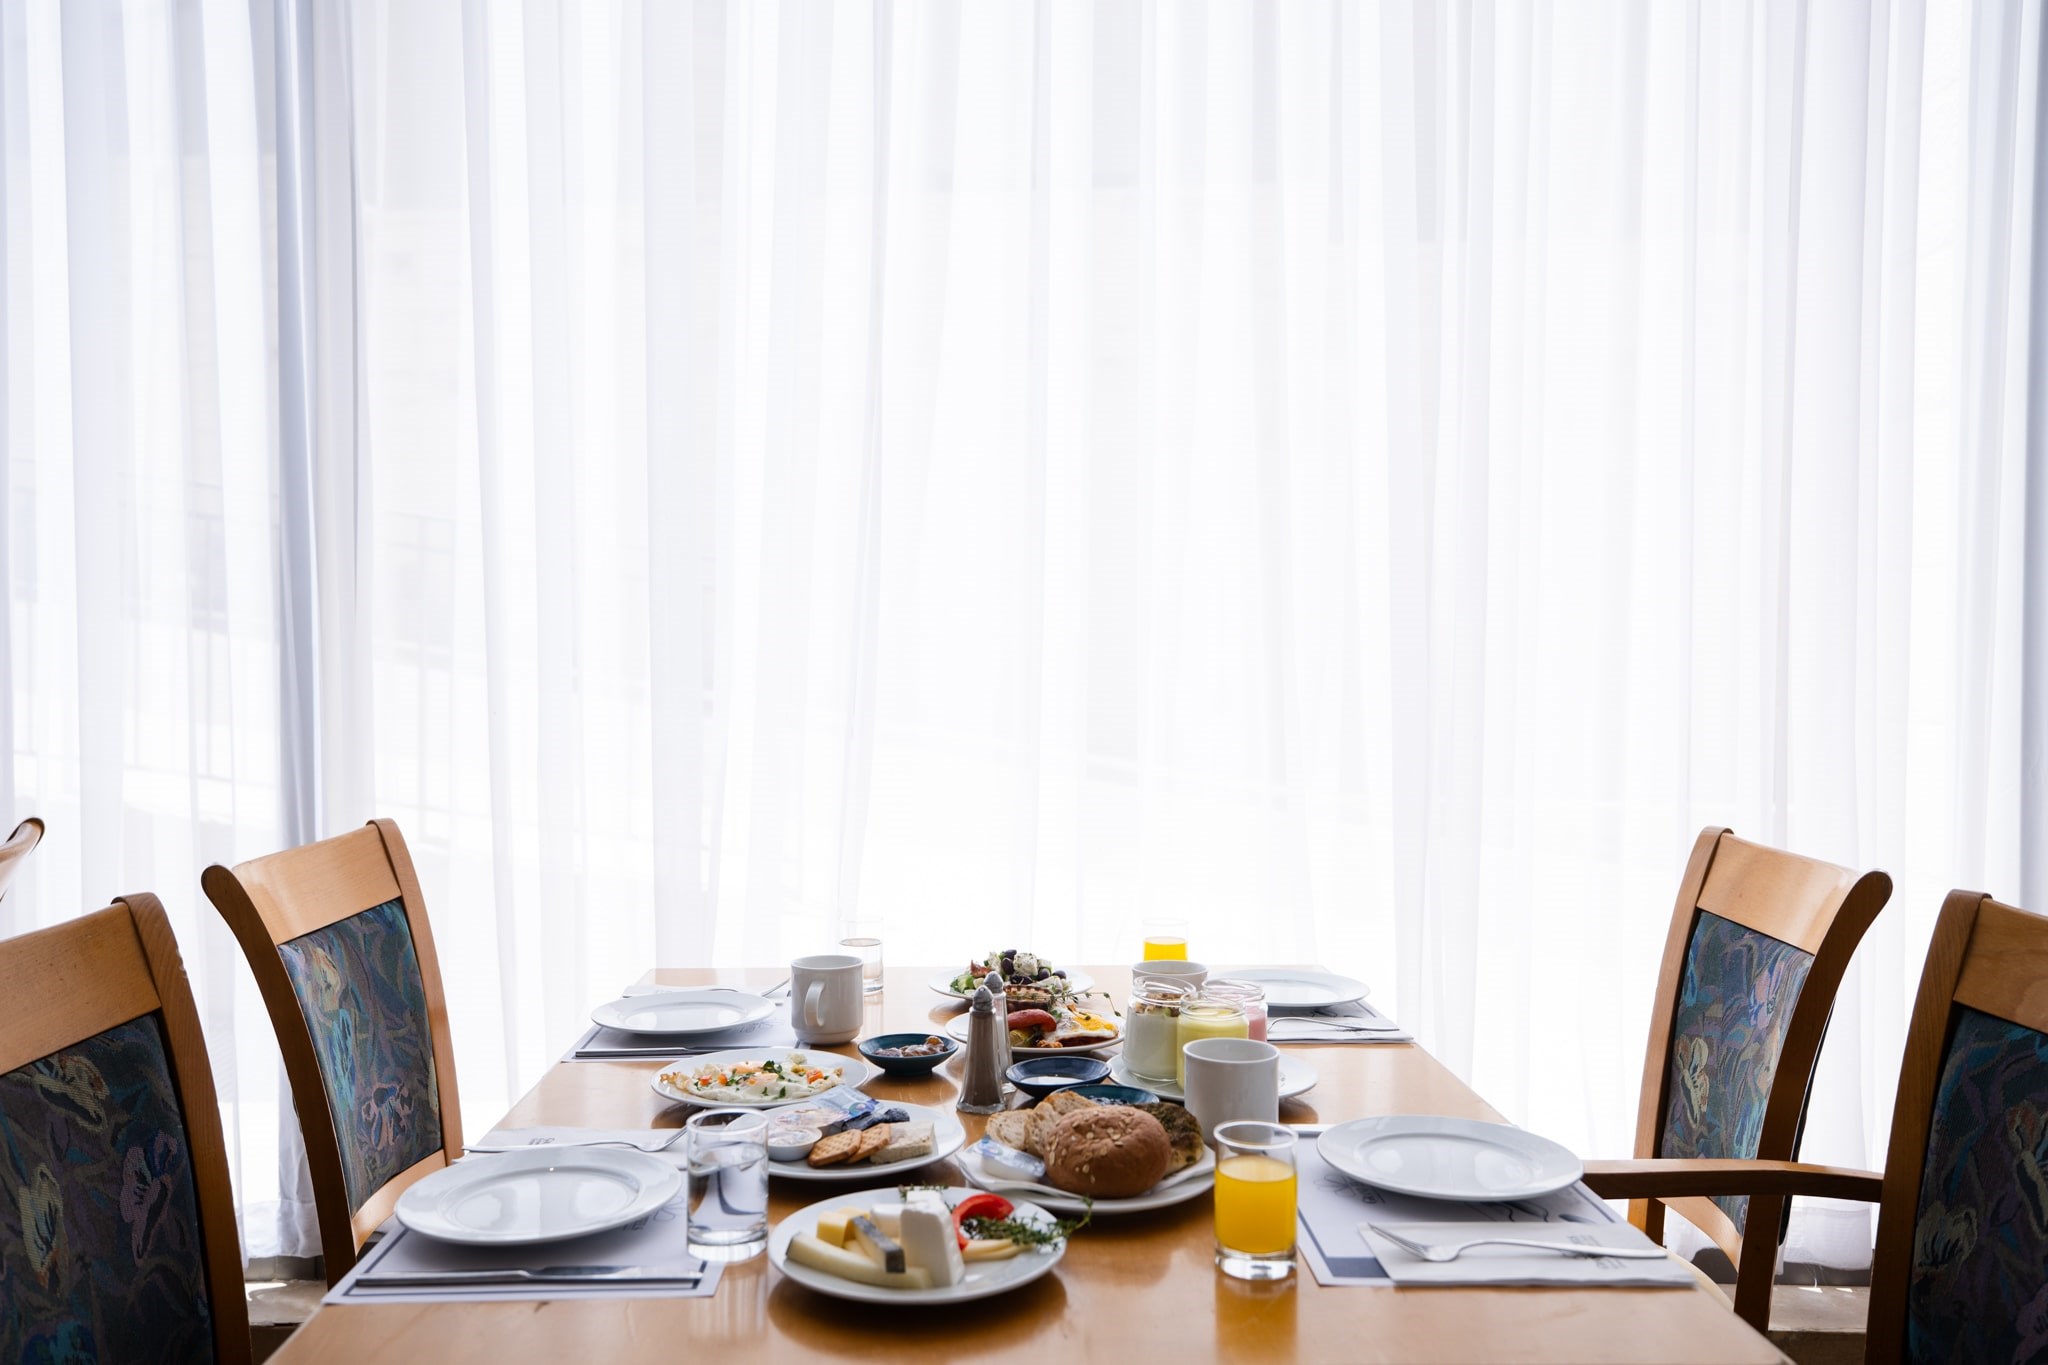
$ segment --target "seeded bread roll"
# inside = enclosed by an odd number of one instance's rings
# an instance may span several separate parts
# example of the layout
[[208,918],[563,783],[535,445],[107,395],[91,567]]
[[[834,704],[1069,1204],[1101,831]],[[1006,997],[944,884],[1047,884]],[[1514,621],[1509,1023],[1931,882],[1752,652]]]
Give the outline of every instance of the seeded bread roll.
[[1070,1114],[1060,1119],[1045,1137],[1047,1181],[1057,1188],[1096,1198],[1129,1198],[1145,1193],[1164,1176],[1172,1158],[1166,1131],[1155,1117],[1127,1107],[1100,1107]]
[[1205,1139],[1200,1123],[1183,1106],[1162,1102],[1134,1106],[1141,1112],[1149,1113],[1160,1122],[1167,1135],[1172,1150],[1168,1174],[1196,1164],[1201,1160]]

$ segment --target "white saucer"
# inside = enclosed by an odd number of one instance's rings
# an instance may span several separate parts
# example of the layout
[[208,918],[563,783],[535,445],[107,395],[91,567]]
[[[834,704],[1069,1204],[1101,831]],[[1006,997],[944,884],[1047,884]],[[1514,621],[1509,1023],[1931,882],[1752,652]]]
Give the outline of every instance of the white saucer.
[[775,1012],[776,1004],[758,995],[733,990],[681,988],[625,996],[598,1007],[591,1016],[594,1022],[608,1029],[653,1036],[686,1036],[727,1031],[757,1022]]
[[1212,969],[1211,978],[1247,981],[1264,987],[1267,1007],[1285,1009],[1321,1008],[1365,999],[1370,989],[1364,982],[1338,974],[1312,970],[1285,968]]
[[723,1099],[699,1096],[666,1083],[662,1075],[675,1071],[694,1071],[707,1065],[769,1060],[786,1062],[793,1056],[802,1055],[812,1062],[828,1068],[838,1068],[842,1074],[836,1085],[859,1087],[882,1072],[864,1060],[816,1048],[768,1048],[740,1048],[700,1055],[676,1058],[658,1068],[650,1078],[650,1086],[664,1098],[688,1105],[706,1108],[770,1109],[814,1100],[821,1093],[774,1099]]
[[768,1168],[771,1176],[804,1182],[829,1183],[850,1183],[891,1178],[898,1173],[907,1173],[936,1163],[953,1155],[966,1144],[966,1131],[951,1107],[941,1109],[889,1101],[881,1103],[883,1108],[899,1108],[910,1114],[912,1122],[932,1122],[934,1130],[934,1149],[931,1155],[881,1166],[869,1164],[812,1167],[804,1157],[794,1161],[770,1161]]
[[1400,1115],[1355,1120],[1328,1128],[1317,1140],[1318,1152],[1326,1162],[1359,1182],[1403,1194],[1462,1202],[1501,1202],[1534,1198],[1572,1185],[1584,1176],[1581,1159],[1560,1144],[1512,1126],[1453,1117]]
[[[1161,1098],[1178,1102],[1185,1102],[1185,1090],[1172,1080],[1156,1081],[1140,1077],[1130,1070],[1125,1057],[1121,1055],[1108,1059],[1113,1083],[1151,1091]],[[1305,1093],[1317,1084],[1319,1077],[1313,1066],[1295,1056],[1283,1052],[1280,1059],[1279,1080],[1279,1098],[1286,1099]]]
[[[960,973],[956,971],[945,971],[928,980],[929,988],[939,994],[956,1000],[967,1001],[972,999],[972,992],[961,992],[954,989],[951,983]],[[1085,972],[1070,970],[1066,978],[1069,994],[1078,994],[1092,989],[1095,983],[1094,978]]]
[[675,1165],[654,1155],[615,1148],[548,1146],[466,1159],[420,1179],[399,1197],[394,1215],[408,1229],[439,1240],[478,1246],[511,1246],[566,1240],[623,1226],[667,1205],[682,1190],[683,1174]]
[[1214,1187],[1216,1163],[1214,1151],[1205,1144],[1201,1161],[1167,1176],[1142,1195],[1119,1199],[1103,1198],[1090,1199],[1038,1182],[1016,1180],[990,1171],[979,1155],[970,1150],[961,1154],[957,1162],[969,1181],[978,1187],[1007,1195],[1019,1191],[1027,1192],[1034,1201],[1056,1212],[1071,1214],[1102,1214],[1135,1213],[1171,1206],[1199,1197]]

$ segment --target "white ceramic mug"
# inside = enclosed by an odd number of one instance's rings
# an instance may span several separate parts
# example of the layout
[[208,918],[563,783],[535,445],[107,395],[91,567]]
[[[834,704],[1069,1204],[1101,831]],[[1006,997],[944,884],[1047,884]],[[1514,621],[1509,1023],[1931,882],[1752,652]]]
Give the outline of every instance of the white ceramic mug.
[[1221,1124],[1243,1120],[1277,1123],[1278,1117],[1280,1052],[1271,1044],[1244,1038],[1211,1038],[1194,1040],[1185,1046],[1185,1106],[1209,1135]]
[[1198,990],[1207,981],[1208,969],[1204,964],[1183,960],[1151,960],[1132,964],[1130,970],[1133,987],[1146,980],[1170,981]]
[[792,1017],[795,1030],[804,1041],[820,1044],[837,1044],[852,1040],[860,1030],[863,1014],[862,958],[843,954],[821,954],[794,959],[790,966]]

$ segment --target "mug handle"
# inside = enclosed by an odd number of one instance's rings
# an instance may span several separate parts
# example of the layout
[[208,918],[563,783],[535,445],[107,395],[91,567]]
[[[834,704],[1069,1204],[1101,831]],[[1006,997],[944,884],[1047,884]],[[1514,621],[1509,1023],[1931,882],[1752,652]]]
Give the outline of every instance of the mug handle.
[[814,979],[809,984],[804,995],[803,1018],[808,1028],[815,1031],[822,1030],[824,1026],[820,1006],[824,983],[820,980]]

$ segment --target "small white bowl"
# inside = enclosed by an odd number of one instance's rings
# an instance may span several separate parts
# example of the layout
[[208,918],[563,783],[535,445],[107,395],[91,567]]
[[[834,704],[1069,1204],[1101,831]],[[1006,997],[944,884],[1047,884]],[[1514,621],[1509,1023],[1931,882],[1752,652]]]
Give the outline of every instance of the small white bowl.
[[819,1130],[806,1128],[773,1132],[766,1143],[768,1157],[772,1161],[794,1161],[804,1159],[821,1138],[822,1134]]

